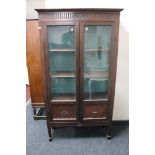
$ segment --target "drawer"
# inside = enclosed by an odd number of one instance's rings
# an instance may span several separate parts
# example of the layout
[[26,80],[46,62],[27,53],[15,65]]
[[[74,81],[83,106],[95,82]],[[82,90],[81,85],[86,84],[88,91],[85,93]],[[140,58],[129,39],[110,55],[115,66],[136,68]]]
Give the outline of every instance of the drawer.
[[52,105],[52,110],[53,120],[76,120],[76,106],[74,105]]
[[107,105],[105,104],[93,105],[95,104],[91,105],[87,105],[89,104],[85,105],[84,104],[83,115],[84,119],[83,117],[84,120],[95,119],[106,119],[107,115]]

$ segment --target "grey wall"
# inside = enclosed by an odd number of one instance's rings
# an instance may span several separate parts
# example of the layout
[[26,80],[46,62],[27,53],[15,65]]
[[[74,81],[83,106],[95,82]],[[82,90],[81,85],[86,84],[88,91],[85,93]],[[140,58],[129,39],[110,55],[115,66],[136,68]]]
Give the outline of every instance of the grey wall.
[[26,19],[38,19],[38,13],[33,9],[40,8],[45,8],[45,0],[26,0]]

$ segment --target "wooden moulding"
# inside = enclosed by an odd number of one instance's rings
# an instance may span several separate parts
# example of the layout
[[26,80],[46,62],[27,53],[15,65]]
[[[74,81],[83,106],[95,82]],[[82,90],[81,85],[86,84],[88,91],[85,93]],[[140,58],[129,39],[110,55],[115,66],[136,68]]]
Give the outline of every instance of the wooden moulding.
[[113,21],[117,20],[120,13],[123,9],[95,9],[91,8],[93,9],[35,9],[39,14],[39,20],[89,20],[102,21],[100,20],[109,21]]
[[32,107],[45,107],[45,103],[41,102],[43,103],[33,103],[35,102],[31,103],[32,105]]
[[60,8],[62,9],[57,8],[55,9],[34,9],[38,12],[53,12],[62,11],[60,12],[67,11],[65,12],[74,11],[79,11],[79,12],[83,11],[88,12],[86,11],[99,12],[120,12],[124,9],[122,8]]

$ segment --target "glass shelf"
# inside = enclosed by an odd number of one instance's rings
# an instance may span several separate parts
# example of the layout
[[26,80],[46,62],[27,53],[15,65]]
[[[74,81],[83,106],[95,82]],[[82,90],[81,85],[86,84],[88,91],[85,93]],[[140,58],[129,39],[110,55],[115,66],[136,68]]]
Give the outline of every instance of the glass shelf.
[[91,96],[90,98],[90,94],[86,93],[88,94],[85,94],[84,99],[84,101],[100,101],[107,100],[107,94],[105,93],[106,94],[100,93],[95,93],[91,95]]
[[53,77],[58,77],[58,78],[60,77],[63,78],[61,77],[65,78],[76,77],[76,76],[75,72],[57,72],[51,73],[50,71],[50,76]]
[[105,51],[106,52],[110,50],[108,49],[104,48],[106,49],[84,49],[85,52],[92,52]]
[[55,102],[64,101],[75,101],[76,100],[76,96],[73,94],[68,95],[64,94],[55,94],[55,96],[53,96],[51,102]]
[[97,79],[101,79],[108,80],[108,72],[106,71],[107,72],[103,71],[88,71],[90,72],[85,73],[87,72],[84,73],[84,78]]
[[50,49],[47,51],[52,52],[75,52],[75,49]]

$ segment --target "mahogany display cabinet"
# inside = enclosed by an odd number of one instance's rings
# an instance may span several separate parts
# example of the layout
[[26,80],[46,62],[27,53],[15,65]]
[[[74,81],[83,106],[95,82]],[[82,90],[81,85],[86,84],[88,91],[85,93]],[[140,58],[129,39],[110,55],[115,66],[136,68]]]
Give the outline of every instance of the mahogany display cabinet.
[[52,128],[72,126],[105,126],[107,130],[106,131],[107,139],[110,139],[111,135],[113,107],[114,102],[115,86],[117,63],[119,24],[120,12],[124,9],[36,9],[39,17],[39,24],[38,28],[40,32],[41,61],[42,71],[43,93],[45,105],[47,125],[50,142],[53,138],[51,131]]

